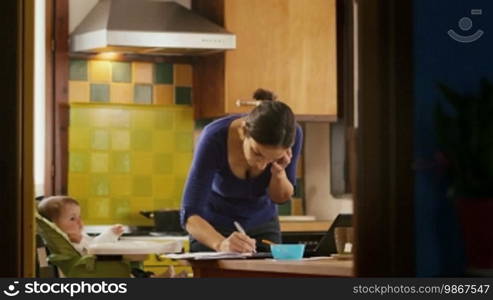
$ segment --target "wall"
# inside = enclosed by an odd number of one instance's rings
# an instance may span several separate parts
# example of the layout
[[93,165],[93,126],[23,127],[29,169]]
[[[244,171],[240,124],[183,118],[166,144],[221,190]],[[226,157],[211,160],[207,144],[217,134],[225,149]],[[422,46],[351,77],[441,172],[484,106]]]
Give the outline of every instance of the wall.
[[331,192],[330,184],[331,180],[330,167],[331,169],[330,150],[330,123],[305,123],[304,142],[305,195],[306,214],[315,216],[317,220],[334,220],[338,213],[352,213],[352,199],[348,198],[334,198]]
[[180,64],[71,59],[70,64],[69,96],[70,108],[69,147],[69,194],[79,200],[86,224],[103,224],[120,223],[132,225],[144,225],[152,222],[139,215],[139,210],[170,209],[179,209],[183,187],[192,158],[194,121],[191,103],[192,91],[192,66]]
[[[493,78],[493,68],[491,60],[493,24],[491,14],[493,10],[493,2],[486,0],[456,1],[444,0],[415,0],[415,35],[414,39],[415,47],[415,159],[416,169],[415,180],[416,250],[417,276],[458,276],[464,272],[464,253],[456,211],[447,195],[449,182],[437,163],[437,148],[432,116],[434,105],[443,99],[437,88],[436,83],[441,82],[460,92],[470,93],[478,90],[480,77]],[[478,40],[471,43],[461,43],[454,40],[446,34],[451,29],[463,35],[468,35],[480,29],[486,33]],[[469,31],[459,30],[458,21],[464,17],[472,18],[473,26]],[[471,15],[471,9],[482,9],[483,15]]]
[[44,195],[45,158],[45,83],[45,32],[46,28],[45,23],[45,0],[39,0],[35,2],[35,56],[34,60],[35,64],[35,72],[34,89],[35,93],[34,98],[35,108],[34,115],[35,113],[34,151],[35,155],[34,159],[35,185],[35,196],[39,196]]

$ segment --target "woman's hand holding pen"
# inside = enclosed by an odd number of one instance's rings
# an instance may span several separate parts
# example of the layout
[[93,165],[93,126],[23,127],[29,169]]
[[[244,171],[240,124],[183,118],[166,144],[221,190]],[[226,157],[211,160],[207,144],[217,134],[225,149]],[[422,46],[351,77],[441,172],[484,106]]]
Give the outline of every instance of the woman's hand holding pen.
[[235,231],[220,243],[217,251],[224,252],[250,253],[255,252],[256,246],[256,240],[251,238],[247,235],[241,232]]
[[248,236],[243,228],[238,222],[234,221],[234,226],[238,230],[234,232],[227,238],[220,243],[218,251],[228,252],[232,252],[249,253],[256,252],[256,240],[252,239]]

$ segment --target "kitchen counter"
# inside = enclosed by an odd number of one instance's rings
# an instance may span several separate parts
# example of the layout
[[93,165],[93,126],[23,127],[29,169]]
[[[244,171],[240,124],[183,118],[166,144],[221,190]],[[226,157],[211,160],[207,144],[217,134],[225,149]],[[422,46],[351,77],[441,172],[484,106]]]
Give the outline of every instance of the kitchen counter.
[[352,260],[338,260],[328,257],[314,259],[305,259],[297,261],[266,259],[215,260],[201,261],[190,261],[194,273],[194,277],[350,277],[354,276]]
[[309,231],[312,232],[323,232],[327,231],[332,221],[325,220],[323,221],[285,221],[281,220],[280,223],[281,232],[305,232]]

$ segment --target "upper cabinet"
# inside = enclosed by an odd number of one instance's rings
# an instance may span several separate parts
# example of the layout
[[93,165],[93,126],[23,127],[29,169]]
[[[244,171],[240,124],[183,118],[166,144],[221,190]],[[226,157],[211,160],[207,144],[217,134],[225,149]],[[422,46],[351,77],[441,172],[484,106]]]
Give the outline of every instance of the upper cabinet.
[[192,8],[213,21],[223,26],[229,31],[236,34],[238,49],[199,58],[194,68],[194,100],[197,118],[207,118],[248,111],[252,107],[236,106],[237,99],[250,100],[254,90],[259,87],[269,89],[277,93],[280,99],[290,105],[295,114],[302,116],[329,118],[337,115],[336,16],[336,0],[192,0]]

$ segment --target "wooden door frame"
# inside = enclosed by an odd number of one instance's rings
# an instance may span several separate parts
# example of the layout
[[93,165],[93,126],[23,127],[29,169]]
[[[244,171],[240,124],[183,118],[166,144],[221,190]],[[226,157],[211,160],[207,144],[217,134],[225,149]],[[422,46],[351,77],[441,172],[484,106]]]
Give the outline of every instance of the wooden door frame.
[[357,276],[415,276],[414,213],[413,183],[414,177],[412,168],[413,146],[413,13],[412,0],[376,0],[372,1],[358,0],[359,10],[358,24],[359,94],[358,106],[359,124],[357,138],[357,179],[354,204],[356,232],[356,254],[355,269]]
[[45,195],[64,194],[68,193],[67,181],[68,167],[68,136],[69,116],[68,93],[69,65],[69,4],[68,0],[46,0],[46,26],[47,30],[46,35],[46,127],[46,144]]
[[21,0],[17,1],[0,1],[0,38],[7,44],[0,48],[0,57],[2,68],[0,75],[0,84],[4,99],[0,108],[0,139],[2,143],[0,150],[0,210],[3,214],[0,220],[0,255],[2,259],[2,266],[0,270],[0,277],[28,277],[33,276],[34,264],[34,229],[33,200],[34,196],[33,163],[33,126],[34,60],[34,1]]

